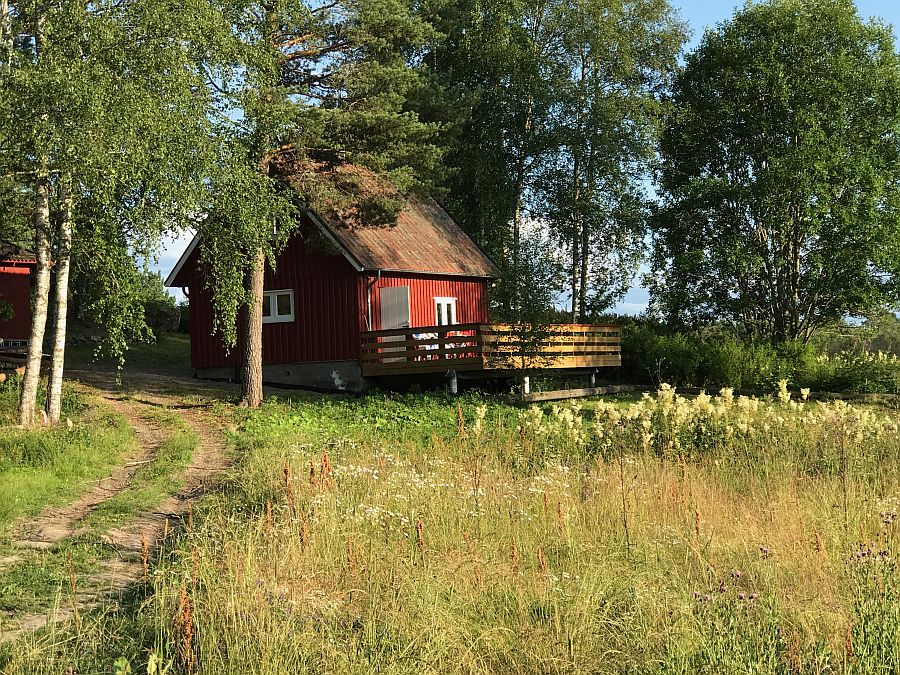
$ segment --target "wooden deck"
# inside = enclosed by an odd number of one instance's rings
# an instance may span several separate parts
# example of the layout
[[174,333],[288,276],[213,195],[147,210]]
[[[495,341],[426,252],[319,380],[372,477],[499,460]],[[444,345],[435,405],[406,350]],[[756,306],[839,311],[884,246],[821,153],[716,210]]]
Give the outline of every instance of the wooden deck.
[[580,324],[556,324],[544,327],[540,332],[524,339],[511,326],[500,324],[463,324],[461,325],[418,327],[366,332],[362,333],[362,373],[365,377],[441,373],[452,369],[458,371],[498,371],[524,368],[531,369],[559,369],[612,367],[621,365],[620,330],[619,326]]

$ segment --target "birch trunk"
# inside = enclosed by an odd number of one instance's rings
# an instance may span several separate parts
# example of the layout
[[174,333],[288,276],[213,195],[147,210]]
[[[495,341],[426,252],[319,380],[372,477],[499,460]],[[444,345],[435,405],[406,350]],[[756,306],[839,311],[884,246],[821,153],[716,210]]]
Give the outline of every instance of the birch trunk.
[[250,303],[246,314],[242,376],[242,399],[241,404],[251,408],[257,408],[261,406],[263,399],[262,323],[263,313],[265,258],[264,248],[260,247],[255,253],[250,279]]
[[60,185],[61,214],[58,235],[58,251],[56,267],[55,309],[53,350],[47,390],[46,409],[48,420],[52,425],[60,421],[62,389],[67,328],[69,270],[73,231],[73,218],[71,180],[67,176]]
[[12,49],[12,43],[9,0],[0,0],[0,46],[2,62],[0,62],[0,71],[4,74],[9,73],[11,67]]
[[30,426],[34,425],[41,365],[50,287],[50,243],[49,239],[50,227],[49,180],[46,175],[39,175],[35,182],[35,228],[36,280],[34,298],[34,305],[25,372],[20,397],[18,416],[19,425]]

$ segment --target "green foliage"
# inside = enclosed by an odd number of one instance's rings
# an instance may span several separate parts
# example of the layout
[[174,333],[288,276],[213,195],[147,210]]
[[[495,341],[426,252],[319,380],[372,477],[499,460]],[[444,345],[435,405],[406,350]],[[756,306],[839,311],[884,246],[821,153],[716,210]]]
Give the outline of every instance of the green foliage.
[[690,327],[726,321],[749,340],[808,340],[812,333],[848,313],[857,315],[900,302],[898,289],[900,176],[897,131],[900,120],[900,62],[890,28],[876,20],[862,22],[853,3],[842,0],[825,0],[813,4],[789,0],[770,0],[746,5],[733,18],[706,32],[675,82],[673,100],[677,108],[668,121],[661,143],[663,204],[655,219],[654,272],[649,278],[657,311],[671,322]]
[[[429,80],[413,102],[424,118],[441,122],[447,152],[446,205],[457,221],[485,248],[499,266],[502,275],[493,293],[495,315],[504,320],[521,322],[523,312],[546,311],[547,307],[532,308],[535,280],[527,277],[527,268],[541,263],[546,269],[539,277],[553,276],[553,286],[565,285],[576,295],[583,295],[582,313],[608,307],[621,293],[638,257],[645,225],[646,199],[640,177],[650,162],[661,106],[659,96],[671,74],[684,32],[667,2],[636,0],[620,3],[603,0],[505,3],[458,1],[426,4],[424,10],[440,35],[428,45],[420,67]],[[553,238],[536,259],[528,242],[545,239]]]
[[[617,375],[626,382],[658,384],[664,382],[684,387],[704,387],[714,392],[722,387],[756,390],[773,390],[782,378],[795,388],[807,388],[822,392],[875,393],[900,394],[900,358],[881,352],[847,351],[829,355],[819,351],[823,343],[808,346],[800,342],[771,343],[746,341],[726,330],[720,329],[689,333],[669,332],[655,325],[638,323],[622,327],[622,372]],[[841,342],[850,341],[859,348],[862,343],[879,340],[871,337],[862,339],[845,332]]]
[[176,308],[179,314],[178,327],[178,332],[181,333],[188,334],[190,329],[190,306],[188,300],[183,300],[177,304]]
[[788,379],[794,386],[807,381],[806,375],[815,359],[814,350],[799,343],[787,343],[775,346],[762,342],[747,342],[725,331],[713,331],[708,334],[671,333],[646,325],[623,327],[622,338],[623,378],[642,382],[660,383],[665,382],[681,386],[707,387],[714,390],[723,387],[772,390],[781,379]]
[[851,325],[843,321],[827,326],[815,336],[812,342],[819,353],[832,355],[841,352],[861,353],[866,352],[874,353],[881,352],[900,356],[900,320],[895,314],[888,312],[870,314],[861,325]]
[[8,321],[12,319],[15,314],[14,309],[10,303],[0,298],[0,321]]

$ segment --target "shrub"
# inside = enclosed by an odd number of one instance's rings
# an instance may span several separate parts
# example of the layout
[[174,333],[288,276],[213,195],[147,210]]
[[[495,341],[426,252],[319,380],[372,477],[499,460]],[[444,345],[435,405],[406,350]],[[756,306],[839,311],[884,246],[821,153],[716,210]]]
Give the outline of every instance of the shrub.
[[622,341],[622,379],[629,382],[657,384],[667,382],[683,387],[699,387],[714,390],[725,387],[753,390],[773,390],[781,380],[787,380],[792,388],[807,387],[817,391],[900,394],[900,357],[880,352],[842,352],[833,356],[820,355],[812,345],[794,341],[776,345],[759,342],[746,342],[724,331],[715,330],[702,334],[663,333],[657,328],[646,325],[623,326]]

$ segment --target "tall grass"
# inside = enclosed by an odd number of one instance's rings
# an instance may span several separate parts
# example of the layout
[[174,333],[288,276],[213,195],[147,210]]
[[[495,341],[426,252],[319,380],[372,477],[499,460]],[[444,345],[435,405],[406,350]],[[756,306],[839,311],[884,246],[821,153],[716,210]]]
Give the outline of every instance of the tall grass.
[[784,387],[774,401],[737,398],[729,391],[688,400],[665,388],[632,405],[600,402],[521,410],[477,399],[412,398],[268,404],[260,413],[242,413],[234,440],[242,462],[224,489],[199,503],[190,530],[157,560],[150,580],[121,614],[98,615],[64,631],[46,633],[0,651],[2,672],[39,672],[71,666],[81,672],[111,668],[118,656],[133,672],[230,673],[370,672],[815,673],[897,672],[900,664],[894,637],[900,629],[900,603],[895,566],[900,477],[897,417],[872,408],[791,401]]

